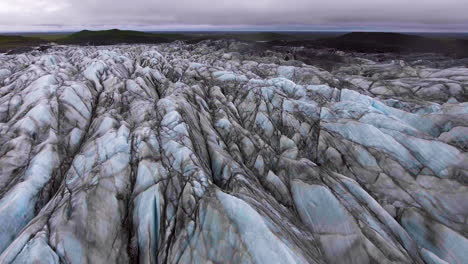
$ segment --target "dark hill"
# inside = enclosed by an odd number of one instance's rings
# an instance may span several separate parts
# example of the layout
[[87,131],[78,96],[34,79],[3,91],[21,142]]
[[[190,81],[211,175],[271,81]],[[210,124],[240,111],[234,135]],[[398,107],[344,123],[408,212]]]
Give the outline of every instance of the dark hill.
[[446,38],[442,39],[421,37],[420,36],[396,33],[364,32],[354,32],[332,38],[326,38],[315,41],[315,44],[327,47],[346,51],[365,52],[375,52],[379,53],[384,52],[397,52],[401,53],[410,52],[430,52],[439,53],[447,55],[454,55],[458,57],[464,57],[468,56],[468,40],[463,40]]
[[11,35],[0,35],[0,52],[9,52],[17,50],[21,50],[30,49],[30,47],[35,46],[48,42],[39,38],[38,38]]
[[177,39],[177,34],[168,34],[164,36],[165,37],[155,34],[148,33],[136,31],[134,31],[113,29],[111,30],[97,31],[93,31],[85,30],[72,34],[62,39],[58,40],[58,43],[65,44],[92,45],[109,45],[125,43],[160,43],[169,42]]

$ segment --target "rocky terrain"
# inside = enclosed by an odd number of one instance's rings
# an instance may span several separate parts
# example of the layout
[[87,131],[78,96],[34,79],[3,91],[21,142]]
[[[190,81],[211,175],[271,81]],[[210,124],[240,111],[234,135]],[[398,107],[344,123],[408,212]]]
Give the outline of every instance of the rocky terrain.
[[388,55],[355,54],[297,47],[264,48],[236,41],[210,40],[194,44],[179,42],[155,45],[120,45],[100,47],[54,46],[45,51],[38,50],[22,54],[0,56],[0,263],[461,263],[468,263],[468,70],[461,61],[429,54],[416,54],[400,60]]

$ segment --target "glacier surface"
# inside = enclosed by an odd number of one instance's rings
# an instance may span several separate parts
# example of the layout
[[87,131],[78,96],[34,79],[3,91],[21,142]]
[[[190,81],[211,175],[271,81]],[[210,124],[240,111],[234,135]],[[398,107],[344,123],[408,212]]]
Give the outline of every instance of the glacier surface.
[[468,263],[468,68],[456,65],[436,67],[432,64],[405,62],[359,54],[337,53],[342,62],[327,70],[289,58],[297,48],[262,49],[250,44],[228,40],[209,41],[192,44],[178,42],[155,45],[121,45],[97,47],[54,46],[47,50],[0,56],[0,263]]

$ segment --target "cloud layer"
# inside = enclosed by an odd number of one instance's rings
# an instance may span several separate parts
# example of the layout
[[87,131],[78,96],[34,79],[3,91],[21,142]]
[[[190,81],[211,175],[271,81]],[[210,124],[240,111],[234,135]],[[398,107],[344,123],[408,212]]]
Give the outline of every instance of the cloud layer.
[[340,0],[238,0],[234,1],[204,0],[64,0],[0,0],[0,31],[31,30],[72,30],[84,28],[107,28],[112,27],[161,30],[182,29],[280,29],[338,29],[342,28],[403,30],[468,31],[468,4],[461,0],[356,0],[352,1]]

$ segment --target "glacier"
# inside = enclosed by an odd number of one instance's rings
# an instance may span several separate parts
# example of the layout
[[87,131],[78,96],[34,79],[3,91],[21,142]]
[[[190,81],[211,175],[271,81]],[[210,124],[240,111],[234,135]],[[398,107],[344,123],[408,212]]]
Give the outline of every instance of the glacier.
[[[234,40],[208,40],[193,44],[179,41],[154,45],[71,46],[55,45],[44,51],[36,50],[21,54],[0,54],[0,263],[460,263],[468,263],[468,68],[448,59],[439,68],[428,62],[433,54],[423,54],[395,60],[390,53],[377,58],[371,54],[338,52],[300,47],[263,48]],[[330,70],[289,58],[299,49],[341,56],[341,60]]]

